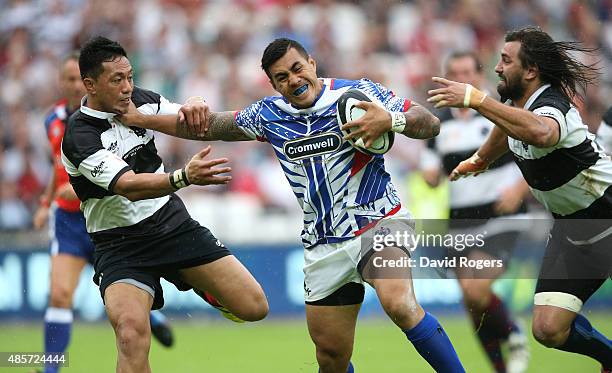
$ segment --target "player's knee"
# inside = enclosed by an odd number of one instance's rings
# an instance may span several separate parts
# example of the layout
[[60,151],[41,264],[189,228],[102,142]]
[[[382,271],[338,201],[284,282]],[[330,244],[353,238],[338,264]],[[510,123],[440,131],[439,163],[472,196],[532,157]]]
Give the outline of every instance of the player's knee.
[[336,343],[316,343],[316,354],[317,360],[321,366],[331,365],[335,366],[344,365],[348,366],[352,353],[351,349]]
[[407,306],[400,297],[400,299],[390,298],[386,298],[388,299],[381,300],[382,305],[386,313],[392,318],[399,318],[404,316],[407,312]]
[[541,344],[547,347],[552,348],[558,347],[564,343],[567,336],[567,330],[564,326],[557,323],[549,322],[543,318],[534,320],[532,327],[532,332],[535,339]]
[[236,310],[231,311],[238,317],[243,320],[252,322],[257,321],[264,319],[267,315],[269,311],[269,307],[267,299],[261,287],[259,290],[252,293],[244,297],[241,306]]
[[142,317],[129,314],[126,314],[119,317],[114,324],[118,347],[124,353],[131,353],[148,350],[150,342],[150,330],[148,324],[148,320]]
[[388,316],[398,325],[403,325],[403,326],[416,324],[417,319],[419,315],[418,311],[420,307],[416,301],[409,302],[405,297],[395,297],[391,296],[389,297],[382,297],[380,300],[383,308]]
[[52,285],[50,293],[50,301],[49,299],[50,306],[58,308],[72,308],[72,302],[73,290],[66,286],[60,285]]

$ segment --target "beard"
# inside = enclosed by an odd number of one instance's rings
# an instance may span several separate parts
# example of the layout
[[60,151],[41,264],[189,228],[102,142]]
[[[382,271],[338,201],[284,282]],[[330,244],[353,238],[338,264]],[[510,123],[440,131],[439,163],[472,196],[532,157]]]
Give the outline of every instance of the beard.
[[509,99],[515,101],[523,97],[525,93],[526,89],[521,82],[520,77],[510,78],[503,76],[504,80],[500,80],[497,86],[497,90],[501,98],[502,103]]

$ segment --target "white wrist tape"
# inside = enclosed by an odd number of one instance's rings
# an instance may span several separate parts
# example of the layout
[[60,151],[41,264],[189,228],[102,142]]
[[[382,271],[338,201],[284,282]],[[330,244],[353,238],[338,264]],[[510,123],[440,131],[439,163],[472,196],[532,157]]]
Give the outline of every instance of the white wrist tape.
[[476,164],[482,162],[484,162],[480,156],[479,156],[477,152],[476,152],[469,159],[472,164]]
[[406,124],[406,118],[403,112],[389,112],[391,116],[392,120],[392,125],[391,130],[394,132],[401,133],[404,131]]
[[[464,97],[463,106],[466,108],[471,108],[478,109],[487,97],[487,94],[481,91],[469,84],[464,84],[466,85],[466,89]],[[476,97],[471,97],[474,95]]]
[[472,94],[473,86],[469,84],[466,84],[466,89],[463,102],[463,106],[466,108],[469,107],[471,95]]
[[172,187],[177,190],[185,187],[190,185],[190,183],[187,177],[187,173],[186,168],[185,166],[184,168],[176,170],[170,173],[169,174],[169,180]]

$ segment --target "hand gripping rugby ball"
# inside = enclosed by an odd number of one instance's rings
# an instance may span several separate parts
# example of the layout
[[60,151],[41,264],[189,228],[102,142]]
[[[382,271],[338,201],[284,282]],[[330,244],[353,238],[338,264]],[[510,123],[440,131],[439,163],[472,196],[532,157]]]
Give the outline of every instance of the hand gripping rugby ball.
[[[360,118],[367,112],[361,108],[354,106],[360,101],[374,102],[380,104],[358,89],[352,88],[341,95],[337,102],[337,120],[340,127],[346,123]],[[365,153],[372,154],[384,154],[390,149],[394,141],[394,132],[390,131],[377,138],[370,147],[366,148],[362,138],[355,140],[352,138],[348,140],[352,146]],[[341,129],[343,135],[349,134],[351,130],[347,130]]]

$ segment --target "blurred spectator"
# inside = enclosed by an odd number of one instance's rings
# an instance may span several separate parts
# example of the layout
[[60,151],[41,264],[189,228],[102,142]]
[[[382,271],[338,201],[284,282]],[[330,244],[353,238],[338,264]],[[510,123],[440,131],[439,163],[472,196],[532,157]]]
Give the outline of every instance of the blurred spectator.
[[31,225],[31,213],[23,202],[18,197],[18,188],[16,182],[6,181],[0,181],[0,230],[13,230],[29,228]]

